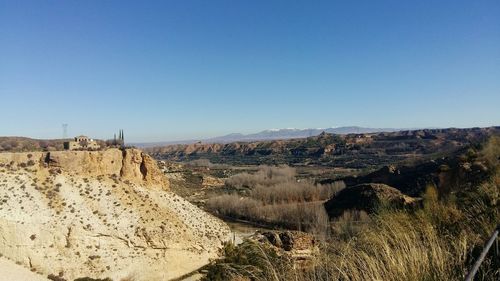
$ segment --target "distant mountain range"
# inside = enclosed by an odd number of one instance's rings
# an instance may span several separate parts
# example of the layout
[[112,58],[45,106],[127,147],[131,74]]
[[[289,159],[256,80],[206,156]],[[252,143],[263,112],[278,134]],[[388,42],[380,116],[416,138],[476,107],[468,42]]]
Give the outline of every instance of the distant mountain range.
[[[294,166],[325,166],[358,169],[377,169],[385,165],[391,165],[397,163],[415,163],[419,161],[440,158],[453,152],[466,148],[470,145],[481,143],[491,136],[500,134],[500,127],[494,127],[478,128],[461,128],[405,130],[389,132],[385,129],[357,129],[353,132],[371,132],[375,130],[384,130],[385,132],[362,134],[343,134],[321,133],[317,135],[299,139],[300,134],[291,134],[295,138],[283,140],[283,136],[291,136],[287,134],[275,134],[282,130],[267,131],[264,136],[274,137],[278,136],[281,140],[260,140],[244,142],[216,143],[199,143],[168,145],[144,148],[144,150],[156,159],[161,160],[186,162],[201,159],[205,159],[215,164],[242,165],[277,165],[284,164]],[[334,131],[345,133],[354,131],[342,129]],[[326,131],[321,129],[313,133]]]
[[370,128],[354,126],[345,126],[347,127],[325,128],[297,129],[293,128],[279,129],[271,129],[251,134],[245,134],[235,133],[217,137],[199,140],[168,141],[164,142],[144,143],[133,143],[133,145],[140,147],[148,147],[178,144],[186,144],[195,143],[200,141],[203,143],[228,143],[242,141],[249,141],[272,140],[284,139],[303,138],[320,135],[323,132],[334,134],[359,134],[383,132],[391,132],[407,130],[414,130],[412,129],[382,128]]

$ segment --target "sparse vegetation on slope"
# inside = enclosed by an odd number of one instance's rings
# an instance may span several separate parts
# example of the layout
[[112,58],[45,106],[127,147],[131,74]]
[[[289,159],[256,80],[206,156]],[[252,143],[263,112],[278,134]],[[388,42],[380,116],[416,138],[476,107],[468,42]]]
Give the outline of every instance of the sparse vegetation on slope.
[[[0,255],[45,276],[51,275],[58,280],[71,280],[85,276],[96,279],[109,277],[116,281],[125,276],[139,274],[135,280],[160,280],[176,278],[208,263],[210,258],[216,258],[223,241],[229,238],[229,230],[226,225],[168,190],[168,182],[152,159],[138,150],[130,149],[124,150],[110,149],[101,151],[77,151],[14,153],[0,153]],[[34,165],[28,165],[28,161],[34,161]]]

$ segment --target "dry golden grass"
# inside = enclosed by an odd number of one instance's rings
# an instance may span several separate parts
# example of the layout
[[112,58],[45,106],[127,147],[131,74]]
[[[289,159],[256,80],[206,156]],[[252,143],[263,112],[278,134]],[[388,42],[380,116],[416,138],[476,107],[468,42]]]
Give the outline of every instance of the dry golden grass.
[[[314,267],[305,270],[295,267],[291,261],[285,256],[276,256],[271,249],[253,242],[249,242],[235,254],[234,250],[227,254],[230,260],[224,260],[222,267],[211,268],[211,271],[223,271],[218,275],[209,275],[208,280],[230,280],[234,277],[243,278],[248,276],[252,280],[270,280],[283,281],[287,280],[306,281],[347,280],[353,281],[378,280],[462,280],[474,258],[473,250],[482,244],[485,238],[476,241],[477,233],[464,230],[456,235],[442,231],[433,219],[428,219],[426,210],[422,210],[416,214],[403,211],[389,211],[373,217],[353,236],[348,239],[332,238],[322,245],[320,254],[313,259]],[[492,264],[490,259],[482,267],[482,280],[497,280],[500,275],[498,265]],[[450,215],[446,214],[440,219],[444,219]]]
[[457,269],[457,265],[464,264],[467,253],[467,240],[466,236],[456,237],[453,242],[443,238],[432,224],[425,220],[421,220],[403,212],[396,212],[381,215],[357,237],[343,243],[343,246],[329,250],[327,260],[335,266],[324,272],[334,280],[454,280],[459,278],[459,272],[464,272]]

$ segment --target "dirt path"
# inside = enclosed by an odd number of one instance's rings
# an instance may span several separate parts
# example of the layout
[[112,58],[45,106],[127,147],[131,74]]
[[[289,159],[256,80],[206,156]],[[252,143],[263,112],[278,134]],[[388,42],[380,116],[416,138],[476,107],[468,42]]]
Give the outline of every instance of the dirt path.
[[261,230],[267,230],[267,229],[259,227],[257,227],[243,223],[239,222],[233,222],[225,221],[229,226],[231,230],[231,241],[236,245],[238,245],[242,243],[244,239],[254,234],[255,234],[256,231]]
[[[231,231],[231,240],[234,244],[238,245],[242,243],[244,239],[254,234],[259,230],[268,230],[266,229],[257,227],[240,222],[234,222],[225,221],[228,226],[230,227]],[[179,278],[173,280],[178,281],[198,281],[202,279],[205,275],[202,270],[199,269]]]
[[0,260],[0,279],[3,281],[48,281],[48,279],[40,275],[35,273],[20,265],[15,264],[14,262],[9,260],[2,257]]

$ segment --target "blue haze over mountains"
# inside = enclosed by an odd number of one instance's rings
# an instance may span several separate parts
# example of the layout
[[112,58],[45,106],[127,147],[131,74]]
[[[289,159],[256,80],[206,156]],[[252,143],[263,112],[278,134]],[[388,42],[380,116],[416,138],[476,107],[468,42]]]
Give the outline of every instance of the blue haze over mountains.
[[407,130],[413,130],[418,128],[408,128],[404,129],[390,128],[370,128],[354,126],[344,126],[346,127],[326,128],[319,128],[297,129],[293,128],[279,129],[271,129],[262,131],[257,133],[249,134],[234,133],[222,136],[198,140],[164,141],[166,142],[136,143],[132,144],[141,147],[147,147],[177,144],[188,144],[198,142],[200,141],[204,143],[226,143],[244,141],[252,141],[273,140],[299,138],[303,138],[320,135],[323,132],[334,134],[359,134],[383,132],[391,132]]

